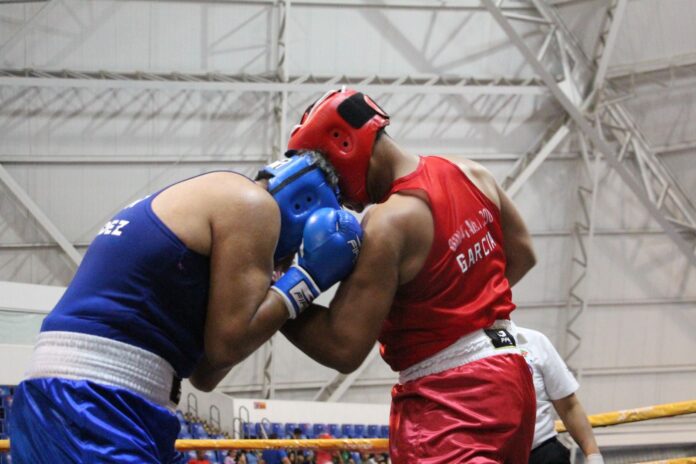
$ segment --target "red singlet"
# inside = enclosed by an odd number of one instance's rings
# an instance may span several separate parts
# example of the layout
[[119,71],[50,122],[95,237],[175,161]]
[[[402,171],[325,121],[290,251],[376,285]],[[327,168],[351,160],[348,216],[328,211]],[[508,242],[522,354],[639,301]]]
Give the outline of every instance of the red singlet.
[[434,234],[432,246],[423,268],[412,281],[399,287],[390,312],[384,324],[379,338],[383,358],[396,371],[400,371],[441,351],[464,335],[489,326],[499,319],[507,319],[515,306],[512,302],[510,286],[505,276],[506,259],[504,252],[499,209],[469,179],[458,166],[440,157],[421,157],[416,171],[394,181],[388,196],[401,191],[420,190],[426,194],[434,222]]

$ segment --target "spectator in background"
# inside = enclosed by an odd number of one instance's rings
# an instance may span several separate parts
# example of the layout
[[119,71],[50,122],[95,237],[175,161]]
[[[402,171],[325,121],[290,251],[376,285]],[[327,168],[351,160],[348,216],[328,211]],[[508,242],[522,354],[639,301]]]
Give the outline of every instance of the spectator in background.
[[246,464],[259,464],[259,456],[256,450],[250,450],[245,453]]
[[533,370],[533,381],[537,398],[536,424],[529,464],[570,464],[570,451],[558,441],[551,413],[551,405],[555,409],[565,427],[581,449],[585,456],[585,462],[591,464],[603,464],[603,460],[596,442],[591,426],[584,410],[575,393],[580,386],[561,358],[559,354],[546,336],[539,332],[528,328],[518,327],[518,344],[526,360]]
[[196,450],[196,458],[188,460],[188,464],[211,464],[211,462],[207,459],[205,455],[205,451],[200,450]]
[[[307,455],[304,450],[296,449],[288,453],[288,458],[292,464],[304,464],[305,462],[309,462]],[[293,428],[291,439],[298,440],[304,439],[306,438],[299,427]]]
[[229,450],[226,454],[224,459],[223,464],[237,464],[237,462],[235,458],[236,454],[233,450]]
[[[261,464],[291,464],[286,451],[281,449],[266,449],[262,451],[262,455]],[[278,439],[277,433],[271,433],[268,439]]]
[[246,455],[244,450],[240,450],[236,452],[235,457],[235,464],[248,464],[246,459]]
[[293,450],[292,454],[289,458],[292,464],[304,464],[308,463],[311,464],[313,461],[308,457],[308,452],[301,450]]
[[[321,449],[315,450],[315,464],[333,464],[334,462],[333,458],[336,453],[332,453]],[[318,438],[321,439],[329,439],[334,438],[328,433],[321,433]],[[340,453],[337,453],[339,456],[340,458]]]

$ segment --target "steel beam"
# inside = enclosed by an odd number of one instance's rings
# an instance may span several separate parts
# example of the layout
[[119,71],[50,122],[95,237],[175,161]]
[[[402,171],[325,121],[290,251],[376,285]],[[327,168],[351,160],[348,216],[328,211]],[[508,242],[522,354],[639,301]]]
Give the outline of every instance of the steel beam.
[[5,57],[6,53],[13,47],[15,43],[24,37],[27,32],[34,24],[45,16],[52,9],[53,9],[58,2],[55,0],[49,0],[37,10],[32,17],[27,20],[13,35],[0,46],[0,59],[6,62]]
[[46,215],[43,211],[31,198],[4,167],[0,165],[0,182],[6,186],[10,192],[19,202],[37,221],[44,229],[57,243],[69,258],[71,266],[74,270],[81,263],[82,256],[62,233]]
[[570,132],[571,123],[569,122],[564,124],[556,130],[547,142],[541,147],[537,153],[530,158],[520,172],[514,176],[508,176],[502,184],[508,196],[515,197],[520,190],[522,186],[533,174],[566,137]]
[[[452,10],[463,11],[484,11],[478,0],[439,0],[435,3],[431,0],[294,0],[293,2],[296,6],[307,7],[325,7],[348,8],[380,9],[435,10],[439,12]],[[218,3],[223,4],[227,3],[253,5],[275,5],[278,0],[207,0],[206,3]],[[534,11],[530,6],[522,2],[513,2],[501,7],[505,11]],[[549,0],[554,5],[559,6],[590,0]],[[150,2],[171,3],[195,3],[197,0],[150,0]],[[0,4],[10,2],[46,1],[48,0],[0,0]],[[133,2],[142,0],[129,0]]]
[[[287,84],[290,80],[289,59],[289,48],[290,38],[289,34],[290,22],[291,0],[280,0],[279,7],[279,27],[277,45],[277,73],[278,77],[283,84]],[[277,116],[277,126],[278,130],[277,139],[277,146],[274,154],[273,159],[281,159],[285,151],[287,145],[286,140],[288,136],[288,104],[289,96],[287,90],[281,90],[277,96],[278,101],[275,108],[275,112]]]
[[655,204],[651,202],[647,195],[628,169],[619,161],[616,155],[616,151],[587,120],[585,116],[569,99],[543,64],[537,60],[535,55],[492,0],[481,0],[495,20],[508,36],[515,47],[519,50],[536,73],[546,84],[550,92],[573,120],[581,132],[585,134],[594,147],[606,156],[606,160],[652,216],[661,226],[692,266],[696,266],[696,257],[693,246],[683,239],[675,227],[660,211]]
[[688,53],[690,54],[677,55],[659,59],[640,62],[622,66],[610,67],[607,73],[607,78],[613,80],[619,80],[627,78],[638,79],[649,74],[656,74],[664,72],[677,72],[684,69],[696,66],[696,53]]
[[657,146],[653,147],[653,150],[656,155],[687,151],[696,149],[696,140],[692,140],[688,141],[685,141],[662,146]]
[[468,77],[418,76],[397,78],[381,76],[289,76],[287,82],[283,82],[276,76],[253,76],[212,74],[183,74],[179,73],[161,74],[136,72],[128,73],[56,71],[0,69],[0,85],[16,87],[78,88],[164,90],[176,91],[187,90],[241,92],[260,92],[273,93],[284,92],[307,93],[322,93],[331,87],[359,85],[362,91],[373,93],[425,94],[448,95],[548,95],[546,88],[536,79],[512,79],[508,78],[482,79]]
[[[607,119],[611,122],[617,123],[628,131],[631,141],[632,152],[638,164],[645,188],[650,199],[662,213],[667,215],[667,219],[690,230],[696,230],[696,215],[694,211],[694,206],[679,184],[672,176],[670,172],[659,160],[640,132],[629,113],[619,104],[607,106],[606,111]],[[610,129],[615,138],[619,139],[622,135],[618,129]]]
[[609,64],[617,41],[619,31],[625,15],[627,0],[616,0],[615,4],[609,7],[609,13],[611,16],[609,30],[603,44],[594,80],[593,87],[596,91],[604,87]]
[[[521,188],[543,163],[566,138],[571,130],[572,122],[568,121],[559,126],[542,146],[538,149],[534,155],[523,155],[513,168],[511,173],[502,181],[502,187],[511,198],[515,196]],[[581,109],[583,110],[590,104],[593,99],[593,93],[582,103]],[[570,95],[577,95],[572,90]]]
[[[272,153],[248,155],[243,158],[234,158],[229,154],[194,156],[182,158],[178,155],[149,155],[139,154],[115,155],[111,154],[99,155],[25,155],[21,154],[13,155],[9,154],[5,155],[0,154],[0,164],[10,165],[43,164],[49,165],[57,164],[97,165],[108,164],[217,164],[221,163],[252,167],[261,164],[266,164]],[[517,160],[525,153],[502,153],[498,154],[462,153],[450,154],[439,151],[441,155],[454,158],[461,157],[480,162],[508,162]],[[563,156],[551,155],[548,160],[553,161],[570,162],[575,159],[570,156]],[[561,152],[566,155],[576,155],[572,152]]]

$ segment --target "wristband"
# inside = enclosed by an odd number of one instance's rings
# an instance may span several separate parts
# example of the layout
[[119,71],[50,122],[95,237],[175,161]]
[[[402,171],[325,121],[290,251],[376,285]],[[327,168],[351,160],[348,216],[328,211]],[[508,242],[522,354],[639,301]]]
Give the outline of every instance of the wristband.
[[603,458],[601,454],[597,453],[592,453],[594,454],[587,455],[585,459],[585,463],[588,464],[604,464]]
[[310,275],[300,266],[294,265],[289,268],[287,272],[275,282],[271,289],[279,294],[283,299],[288,310],[290,319],[295,319],[302,311],[308,307],[311,303],[320,293],[319,288]]

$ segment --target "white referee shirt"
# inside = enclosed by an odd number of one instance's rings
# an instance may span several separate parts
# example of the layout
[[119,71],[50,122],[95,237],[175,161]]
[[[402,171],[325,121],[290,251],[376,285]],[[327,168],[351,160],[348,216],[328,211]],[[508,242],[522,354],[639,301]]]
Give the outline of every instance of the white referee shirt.
[[532,449],[536,447],[543,442],[556,435],[552,413],[553,406],[551,400],[561,399],[575,392],[580,386],[554,347],[545,335],[537,331],[517,326],[517,342],[526,360],[533,370],[533,381],[536,393],[537,405],[535,430]]

